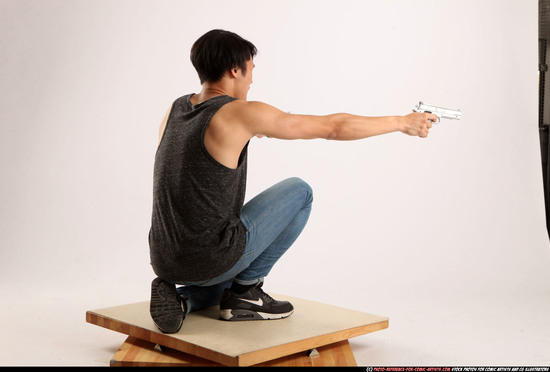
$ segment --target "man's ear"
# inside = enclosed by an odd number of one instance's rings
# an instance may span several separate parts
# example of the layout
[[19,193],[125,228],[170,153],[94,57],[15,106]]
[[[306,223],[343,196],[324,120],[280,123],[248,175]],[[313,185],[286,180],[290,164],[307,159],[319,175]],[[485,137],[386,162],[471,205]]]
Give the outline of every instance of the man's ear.
[[234,67],[230,70],[229,71],[230,77],[236,78],[238,75],[239,67],[236,66]]

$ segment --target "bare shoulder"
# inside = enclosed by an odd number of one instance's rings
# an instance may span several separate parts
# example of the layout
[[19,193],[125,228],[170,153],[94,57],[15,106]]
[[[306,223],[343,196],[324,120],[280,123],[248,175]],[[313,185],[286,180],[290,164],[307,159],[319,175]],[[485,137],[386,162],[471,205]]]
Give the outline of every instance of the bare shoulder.
[[273,122],[280,118],[280,116],[286,114],[282,111],[266,103],[258,101],[250,101],[236,100],[224,106],[220,111],[223,117],[245,127],[254,132],[259,124]]
[[240,100],[235,100],[224,105],[218,110],[212,118],[206,132],[208,136],[216,137],[220,141],[225,141],[238,143],[249,140],[253,136],[247,124],[246,116],[247,117],[249,110],[247,102]]
[[215,113],[205,131],[204,142],[207,149],[211,156],[219,162],[227,167],[235,169],[238,165],[238,161],[243,148],[253,135],[242,119],[243,106],[242,102],[234,101],[224,105]]
[[326,129],[324,125],[324,121],[317,117],[306,115],[298,115],[285,112],[269,104],[258,101],[235,101],[227,105],[227,116],[223,115],[251,136],[265,136],[282,139],[303,139],[316,138],[319,136],[324,136]]
[[235,114],[239,116],[246,115],[244,116],[267,115],[272,114],[275,112],[282,112],[271,105],[258,101],[250,101],[236,100],[224,106],[226,109],[227,113]]

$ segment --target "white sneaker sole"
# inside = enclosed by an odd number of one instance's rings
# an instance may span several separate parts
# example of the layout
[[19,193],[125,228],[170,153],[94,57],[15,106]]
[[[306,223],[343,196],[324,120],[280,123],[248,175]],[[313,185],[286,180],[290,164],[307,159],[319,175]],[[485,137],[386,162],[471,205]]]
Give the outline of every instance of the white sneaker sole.
[[268,320],[285,318],[289,316],[293,313],[293,310],[289,312],[285,313],[275,314],[270,313],[256,312],[248,310],[225,309],[220,311],[219,315],[220,319],[234,321],[259,320]]

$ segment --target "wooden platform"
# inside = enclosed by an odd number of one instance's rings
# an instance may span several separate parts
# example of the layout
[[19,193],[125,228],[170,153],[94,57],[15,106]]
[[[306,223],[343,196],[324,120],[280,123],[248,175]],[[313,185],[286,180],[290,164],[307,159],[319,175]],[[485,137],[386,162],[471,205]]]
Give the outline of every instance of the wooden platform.
[[[291,301],[295,309],[294,314],[287,318],[278,320],[233,322],[218,320],[218,306],[188,314],[179,333],[173,334],[164,334],[157,329],[149,315],[149,301],[90,311],[86,312],[86,322],[132,336],[121,348],[120,354],[131,348],[133,355],[142,354],[156,344],[162,345],[170,350],[182,352],[173,357],[185,359],[183,364],[201,365],[197,359],[187,362],[189,356],[196,357],[227,366],[250,366],[286,357],[302,357],[299,353],[339,343],[354,337],[387,328],[389,324],[389,318],[281,295],[274,295],[279,299]],[[143,365],[150,365],[146,359],[151,358],[151,354],[140,359],[116,354],[113,358],[115,365],[133,362]],[[346,357],[338,359],[345,362]],[[160,363],[172,363],[164,361]]]
[[[173,349],[163,348],[159,350],[158,345],[129,336],[112,358],[110,362],[110,367],[184,367],[191,366],[195,367],[222,366],[221,364],[205,359],[178,351]],[[328,345],[322,346],[316,349],[301,352],[265,362],[255,365],[260,367],[264,366],[275,367],[309,366],[314,367],[339,366],[357,366],[355,358],[348,340],[344,340]]]

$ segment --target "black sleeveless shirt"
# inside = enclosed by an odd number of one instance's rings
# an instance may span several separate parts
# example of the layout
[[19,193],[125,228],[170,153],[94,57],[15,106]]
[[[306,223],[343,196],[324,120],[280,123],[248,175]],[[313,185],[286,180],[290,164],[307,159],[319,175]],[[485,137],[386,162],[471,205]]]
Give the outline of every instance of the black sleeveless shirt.
[[174,102],[159,146],[156,153],[154,166],[152,222],[149,234],[151,264],[156,275],[165,280],[175,282],[193,282],[211,279],[230,269],[243,254],[246,243],[245,227],[239,219],[245,196],[247,165],[247,144],[242,151],[237,169],[228,168],[216,161],[208,152],[204,144],[205,131],[215,113],[224,105],[236,99],[228,96],[217,96],[193,106],[190,101],[191,94],[179,98]]

